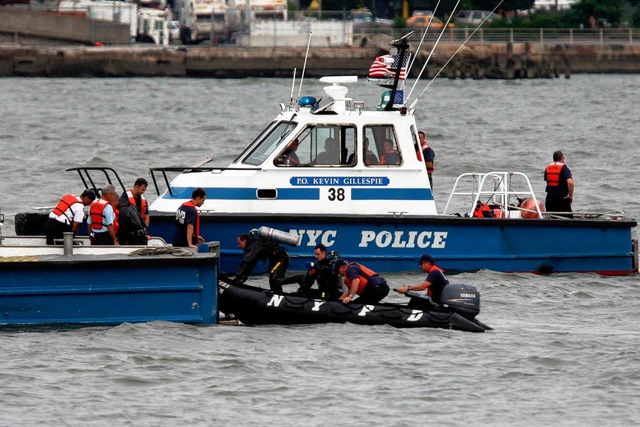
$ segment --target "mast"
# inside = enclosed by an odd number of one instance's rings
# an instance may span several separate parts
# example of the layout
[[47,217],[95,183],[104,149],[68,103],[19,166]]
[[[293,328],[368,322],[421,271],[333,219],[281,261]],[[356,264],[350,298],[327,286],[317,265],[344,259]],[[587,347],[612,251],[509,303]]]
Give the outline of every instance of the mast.
[[395,47],[398,51],[398,65],[395,71],[395,75],[392,87],[391,96],[387,104],[384,109],[386,111],[392,111],[396,95],[401,72],[403,65],[408,54],[407,49],[408,51],[409,46],[408,41],[408,37],[414,32],[410,32],[399,39],[391,42],[391,46]]

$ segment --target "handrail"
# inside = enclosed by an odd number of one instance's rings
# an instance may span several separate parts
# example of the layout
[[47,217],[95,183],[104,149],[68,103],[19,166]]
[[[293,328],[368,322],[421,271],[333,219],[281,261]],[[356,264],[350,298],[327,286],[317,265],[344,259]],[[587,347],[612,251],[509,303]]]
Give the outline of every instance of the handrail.
[[[603,45],[616,44],[627,44],[640,43],[640,28],[602,28],[581,30],[574,28],[480,28],[470,39],[468,43],[480,43],[484,44],[499,43],[526,43],[579,45],[580,44],[599,44]],[[425,29],[414,29],[404,28],[400,29],[380,28],[354,28],[353,33],[355,38],[376,34],[384,34],[395,38],[411,30],[415,31],[409,40],[414,43],[419,42],[423,35]],[[446,29],[442,42],[462,43],[473,32],[474,28],[461,27]],[[427,32],[423,43],[434,43],[438,35]]]
[[[449,207],[454,196],[472,196],[472,202],[467,216],[472,216],[481,196],[488,196],[486,203],[488,204],[492,200],[497,204],[501,206],[507,216],[510,217],[510,211],[515,210],[520,211],[525,209],[519,208],[513,208],[510,204],[510,196],[516,196],[521,195],[533,198],[535,202],[535,211],[540,219],[543,217],[530,181],[524,173],[507,171],[493,171],[486,173],[464,173],[457,177],[442,214],[447,215]],[[513,176],[523,178],[526,188],[523,190],[513,191],[511,184]],[[470,177],[472,178],[472,191],[459,191],[458,187],[462,181]],[[488,178],[493,178],[493,186],[490,190],[483,189],[486,183]]]
[[119,176],[116,170],[110,167],[75,167],[64,170],[67,171],[76,171],[80,177],[85,188],[94,190],[98,196],[101,196],[101,189],[96,185],[90,171],[97,172],[103,172],[108,183],[112,185],[114,184],[114,180],[112,179],[112,175],[120,186],[122,191],[126,191],[125,185]]

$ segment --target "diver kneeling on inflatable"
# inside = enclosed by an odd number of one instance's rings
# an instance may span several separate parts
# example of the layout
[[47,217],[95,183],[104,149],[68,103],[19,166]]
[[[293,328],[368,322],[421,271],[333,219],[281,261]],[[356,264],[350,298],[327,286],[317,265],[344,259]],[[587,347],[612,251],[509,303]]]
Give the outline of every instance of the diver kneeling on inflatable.
[[338,298],[344,303],[348,303],[352,301],[356,294],[360,296],[354,302],[361,304],[376,304],[389,294],[389,288],[385,279],[374,271],[359,263],[350,263],[343,259],[338,259],[335,263],[335,267],[337,272],[344,277],[344,282],[347,288],[345,292]]

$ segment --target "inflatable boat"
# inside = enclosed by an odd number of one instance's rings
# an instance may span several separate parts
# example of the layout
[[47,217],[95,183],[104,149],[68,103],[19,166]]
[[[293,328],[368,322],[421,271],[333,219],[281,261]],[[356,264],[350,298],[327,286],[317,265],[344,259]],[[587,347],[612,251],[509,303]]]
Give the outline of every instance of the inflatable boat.
[[463,284],[451,284],[445,287],[442,296],[442,305],[435,304],[427,297],[415,292],[407,292],[411,298],[412,304],[382,303],[371,305],[364,305],[354,302],[347,304],[337,301],[330,301],[308,297],[294,293],[275,294],[269,290],[253,286],[221,281],[219,285],[219,312],[232,315],[245,325],[261,325],[274,324],[281,325],[331,323],[352,323],[366,325],[388,325],[399,328],[436,328],[451,329],[472,332],[482,332],[493,329],[474,318],[479,313],[480,295],[475,286]]

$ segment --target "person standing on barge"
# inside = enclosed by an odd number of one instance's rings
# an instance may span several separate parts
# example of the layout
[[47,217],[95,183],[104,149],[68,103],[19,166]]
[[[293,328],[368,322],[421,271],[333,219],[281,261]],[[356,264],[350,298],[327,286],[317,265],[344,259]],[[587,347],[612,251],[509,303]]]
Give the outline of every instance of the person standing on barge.
[[89,216],[87,222],[90,231],[91,241],[91,245],[112,245],[119,246],[116,235],[117,233],[117,214],[116,210],[119,203],[119,199],[114,186],[110,184],[103,186],[101,197],[91,203],[89,210]]
[[46,244],[53,245],[55,241],[63,239],[63,232],[73,232],[75,235],[85,216],[84,207],[89,205],[95,200],[96,196],[94,190],[86,190],[79,196],[68,194],[63,196],[49,215],[45,228]]
[[184,247],[197,248],[197,243],[204,243],[205,239],[200,234],[200,216],[197,208],[202,206],[206,198],[206,191],[199,187],[193,190],[191,200],[184,203],[179,207],[176,213],[176,224],[172,243],[174,247]]
[[135,182],[133,188],[122,193],[120,197],[118,218],[119,228],[117,236],[120,244],[147,245],[149,237],[148,234],[148,229],[150,221],[148,210],[148,204],[144,196],[148,185],[147,179],[139,178]]
[[545,203],[547,212],[559,212],[566,213],[561,215],[569,218],[573,218],[572,211],[572,203],[574,191],[574,182],[571,171],[564,162],[565,158],[561,150],[559,150],[553,153],[553,163],[547,165],[544,174],[544,178],[547,183],[546,189],[547,195]]

